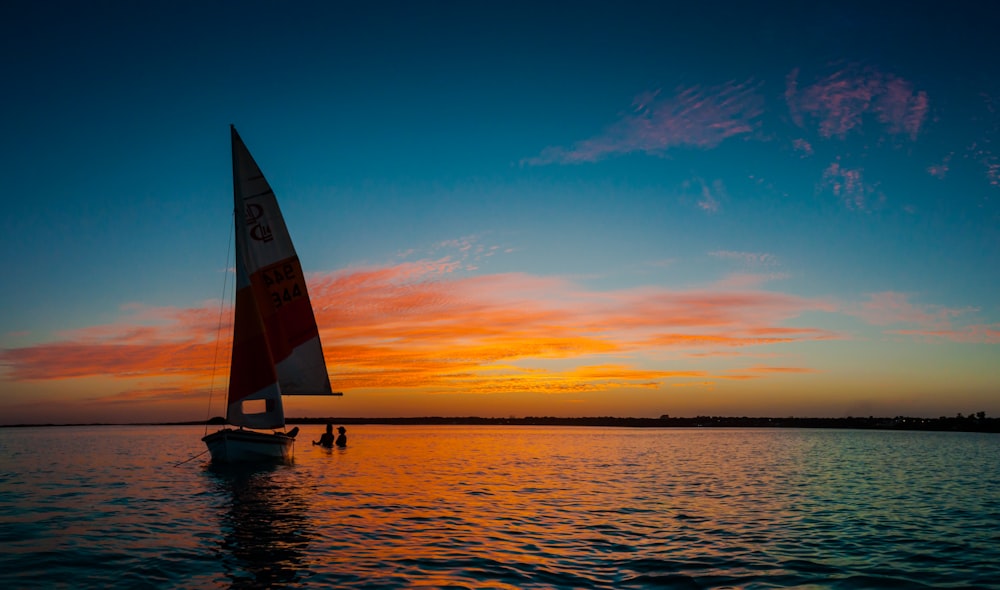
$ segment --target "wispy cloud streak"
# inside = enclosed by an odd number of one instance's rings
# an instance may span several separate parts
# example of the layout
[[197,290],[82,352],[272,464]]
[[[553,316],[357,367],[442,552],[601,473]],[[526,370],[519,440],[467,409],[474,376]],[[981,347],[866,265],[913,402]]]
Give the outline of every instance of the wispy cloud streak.
[[733,260],[749,267],[757,267],[761,266],[770,267],[777,264],[777,258],[772,254],[767,253],[749,252],[721,250],[708,253],[714,257],[727,260]]
[[907,294],[896,292],[883,292],[870,295],[868,299],[844,311],[849,314],[857,317],[872,325],[885,327],[907,325],[886,331],[889,334],[907,336],[926,341],[946,341],[970,343],[1000,343],[1000,324],[960,323],[960,319],[973,314],[979,310],[971,307],[957,308],[913,303]]
[[678,147],[711,148],[732,137],[745,136],[757,129],[764,107],[762,98],[758,92],[759,84],[751,81],[741,83],[731,82],[720,86],[704,88],[699,86],[680,88],[672,95],[665,96],[659,91],[645,93],[634,100],[631,111],[625,113],[601,134],[579,142],[570,147],[547,147],[540,155],[522,161],[526,165],[565,164],[595,162],[611,156],[639,152],[654,155],[663,155],[669,149]]

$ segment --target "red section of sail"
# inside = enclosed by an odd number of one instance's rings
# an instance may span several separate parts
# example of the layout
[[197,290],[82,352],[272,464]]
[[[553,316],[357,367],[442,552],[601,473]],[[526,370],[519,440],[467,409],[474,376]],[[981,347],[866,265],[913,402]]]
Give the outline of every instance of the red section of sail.
[[318,336],[318,330],[306,290],[304,278],[297,257],[265,267],[250,276],[251,286],[237,291],[236,311],[229,397],[229,403],[236,402],[276,382],[277,378],[274,366],[289,357],[298,346]]
[[234,334],[228,402],[232,404],[276,382],[276,375],[268,348],[268,342],[254,302],[254,295],[251,288],[244,288],[237,291],[236,298],[236,314],[234,320]]
[[256,298],[273,362],[277,364],[288,358],[296,347],[318,336],[318,330],[308,295],[304,278],[298,258],[290,258],[263,268],[252,274],[250,280]]

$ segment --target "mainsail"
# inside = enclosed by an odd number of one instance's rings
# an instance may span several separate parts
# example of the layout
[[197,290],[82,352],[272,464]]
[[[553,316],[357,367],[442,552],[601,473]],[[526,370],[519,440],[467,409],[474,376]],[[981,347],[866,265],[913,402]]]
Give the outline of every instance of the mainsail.
[[301,267],[274,194],[234,127],[231,131],[234,183],[236,251],[236,295],[232,357],[226,421],[231,425],[262,429],[283,428],[284,418],[281,394],[330,395],[331,389],[317,327]]

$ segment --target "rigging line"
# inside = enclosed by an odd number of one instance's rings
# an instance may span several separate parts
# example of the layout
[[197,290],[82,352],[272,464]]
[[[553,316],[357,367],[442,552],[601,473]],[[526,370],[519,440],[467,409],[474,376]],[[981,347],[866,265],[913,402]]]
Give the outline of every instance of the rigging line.
[[[234,208],[232,222],[230,226],[230,234],[228,239],[224,278],[222,293],[220,300],[220,306],[215,350],[212,367],[212,372],[210,382],[208,407],[206,412],[205,431],[205,435],[207,435],[212,405],[212,400],[214,396],[214,383],[216,371],[218,364],[218,355],[220,346],[223,316],[229,272],[228,267],[232,250],[236,211]],[[235,261],[234,263],[234,275],[235,273]]]
[[208,452],[208,448],[200,453],[185,460],[173,465],[173,467],[177,467],[203,455]]

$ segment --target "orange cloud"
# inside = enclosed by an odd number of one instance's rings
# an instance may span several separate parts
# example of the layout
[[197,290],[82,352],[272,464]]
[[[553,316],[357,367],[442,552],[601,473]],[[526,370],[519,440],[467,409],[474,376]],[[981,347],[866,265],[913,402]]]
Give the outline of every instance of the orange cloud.
[[791,342],[793,338],[771,338],[747,337],[701,334],[663,334],[646,342],[651,346],[657,346],[668,347],[672,346],[689,347],[720,346],[747,346]]
[[[465,277],[455,276],[456,266],[448,259],[310,275],[309,287],[334,385],[337,389],[418,389],[422,391],[488,393],[517,391],[547,393],[659,387],[669,380],[711,377],[703,371],[677,371],[654,359],[660,351],[712,352],[837,337],[819,328],[782,326],[808,310],[833,310],[828,302],[757,290],[676,290],[648,287],[608,291],[589,290],[571,280],[514,273]],[[120,321],[60,334],[58,341],[0,351],[7,378],[16,381],[67,379],[102,376],[133,380],[141,385],[115,397],[117,401],[157,399],[175,391],[161,382],[165,378],[182,378],[204,390],[216,366],[216,382],[225,382],[229,344],[215,342],[219,328],[217,303],[190,309],[163,308],[129,305]],[[228,335],[232,329],[224,324],[222,333]]]

